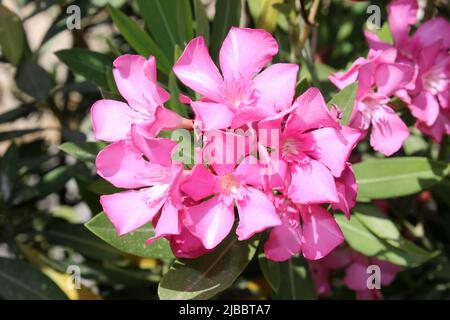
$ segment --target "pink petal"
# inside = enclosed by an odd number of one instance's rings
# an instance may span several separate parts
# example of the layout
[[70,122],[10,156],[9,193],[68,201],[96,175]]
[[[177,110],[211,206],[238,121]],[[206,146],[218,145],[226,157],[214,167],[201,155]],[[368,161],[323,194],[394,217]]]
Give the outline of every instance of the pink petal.
[[199,238],[203,245],[207,249],[211,249],[215,247],[229,234],[234,222],[234,218],[233,201],[222,201],[220,196],[216,196],[197,205],[186,208],[186,213],[183,221],[186,226],[195,237]]
[[418,129],[422,132],[432,137],[435,142],[440,143],[444,135],[450,135],[450,112],[443,110],[440,115],[432,126],[428,126],[422,122],[418,122],[417,125]]
[[225,129],[231,126],[232,121],[234,116],[234,113],[227,105],[209,102],[196,101],[191,104],[191,106],[195,113],[196,118],[196,122],[200,122],[200,127],[204,130],[221,129]]
[[380,118],[376,120],[372,120],[372,129],[370,139],[370,143],[374,150],[378,151],[387,156],[390,156],[399,150],[409,135],[409,129],[398,115],[389,107],[384,106],[381,111]]
[[203,37],[197,37],[190,41],[186,47],[183,53],[173,67],[173,71],[184,84],[205,97],[217,102],[221,102],[223,99],[221,89],[223,81],[221,76],[217,68],[211,58],[206,47]]
[[257,29],[240,28],[232,27],[225,39],[221,47],[219,59],[222,72],[226,81],[230,81],[240,79],[250,80],[255,75],[265,66],[269,63],[272,58],[278,51],[278,46],[276,41],[271,34],[263,30]]
[[436,17],[435,19],[429,20],[425,22],[417,29],[412,38],[412,42],[418,45],[423,48],[429,46],[434,43],[442,40],[445,48],[450,48],[450,23],[442,17]]
[[118,101],[103,99],[94,103],[91,109],[91,117],[95,139],[114,142],[122,139],[126,139],[131,129],[131,124],[138,122],[140,118],[138,113],[134,111],[125,103]]
[[375,50],[384,50],[388,49],[392,47],[393,46],[388,43],[384,42],[380,39],[378,35],[369,31],[364,31],[364,34],[368,43],[369,48]]
[[344,169],[352,150],[358,141],[361,135],[360,130],[345,127],[345,130],[337,130],[333,128],[325,128],[314,130],[309,133],[313,137],[315,144],[315,150],[310,155],[328,167],[334,176],[339,177]]
[[281,218],[281,225],[274,227],[271,231],[268,239],[264,245],[264,252],[266,257],[271,260],[276,261],[285,261],[301,251],[301,237],[302,233],[301,228],[299,224],[298,213],[297,214],[297,219],[296,223],[292,223],[287,214]]
[[137,191],[129,191],[108,195],[104,195],[99,198],[104,211],[120,235],[123,235],[140,227],[150,221],[156,215],[163,205],[166,199],[167,186],[155,186],[154,187],[141,189]]
[[196,258],[211,251],[210,250],[205,249],[202,244],[200,240],[193,235],[182,223],[179,235],[174,235],[168,236],[170,243],[172,251],[176,257],[181,258]]
[[99,152],[96,159],[96,163],[97,173],[102,177],[110,182],[115,186],[121,188],[137,188],[151,185],[154,182],[150,175],[164,172],[164,168],[157,166],[149,166],[144,160],[140,152],[129,142],[125,140],[120,140],[109,145]]
[[401,46],[407,41],[408,37],[410,26],[415,24],[417,15],[418,5],[418,0],[397,0],[392,2],[388,5],[389,19],[389,26],[397,47]]
[[394,94],[397,90],[405,88],[409,89],[414,89],[410,87],[408,88],[408,84],[413,83],[415,72],[413,66],[405,64],[397,63],[382,63],[377,69],[374,76],[378,92],[387,96]]
[[280,219],[276,213],[274,206],[272,203],[263,192],[251,187],[241,187],[241,194],[242,198],[237,200],[237,205],[239,217],[239,224],[236,231],[239,240],[244,240],[248,239],[257,233],[274,226],[280,225],[281,223]]
[[333,176],[329,170],[322,164],[318,161],[312,159],[305,165],[296,164],[291,166],[291,183],[288,189],[288,195],[295,203],[304,204],[327,203],[336,203],[339,201]]
[[181,226],[179,219],[179,211],[174,202],[169,198],[165,203],[162,209],[161,214],[156,224],[154,236],[145,241],[146,244],[150,244],[161,237],[172,235],[176,235],[180,233]]
[[380,267],[381,279],[380,278],[381,282],[382,285],[387,286],[391,284],[395,279],[396,275],[400,272],[402,268],[399,266],[391,263],[387,261],[380,260],[373,258],[371,258],[371,263]]
[[172,163],[172,153],[177,144],[175,141],[169,139],[163,138],[147,138],[143,136],[137,131],[137,127],[133,126],[131,132],[133,145],[148,158],[149,162],[159,164],[166,167],[170,167]]
[[339,129],[340,125],[332,116],[328,110],[322,95],[317,88],[310,88],[308,90],[295,100],[294,105],[297,106],[288,119],[284,132],[286,134],[297,133],[319,128],[324,127],[330,127]]
[[321,259],[327,255],[344,241],[344,237],[333,216],[328,211],[317,205],[313,206],[301,207],[301,213],[303,229],[302,242],[303,254],[307,259],[314,260]]
[[331,295],[331,288],[330,283],[328,279],[329,275],[329,271],[327,267],[322,263],[322,260],[315,261],[311,260],[312,261],[308,261],[309,268],[311,271],[311,276],[313,280],[316,290],[318,296],[323,297]]
[[295,92],[298,71],[299,67],[295,64],[282,63],[278,63],[272,65],[255,77],[254,81],[255,85],[255,89],[259,91],[261,95],[260,99],[258,100],[258,104],[265,106],[265,108],[269,108],[278,111],[284,110],[291,107]]
[[431,126],[436,120],[439,114],[440,109],[439,104],[436,98],[431,94],[425,90],[422,90],[418,96],[414,97],[410,105],[409,106],[412,113],[418,120],[423,121],[426,125]]
[[153,115],[156,106],[161,105],[168,100],[169,96],[167,92],[156,84],[156,64],[155,59],[152,55],[147,61],[143,56],[126,54],[118,57],[113,64],[114,66],[113,73],[118,90],[121,94],[133,108],[144,111]]
[[356,199],[358,187],[351,164],[347,163],[345,168],[341,176],[335,180],[337,193],[338,193],[339,201],[337,204],[331,204],[333,210],[340,210],[345,213],[346,217],[350,220],[350,209],[354,207],[356,203]]
[[344,279],[344,283],[349,289],[357,291],[363,291],[367,290],[367,281],[370,274],[367,273],[367,268],[370,264],[369,260],[366,258],[360,259],[355,261],[347,267],[346,272]]
[[217,185],[219,182],[217,176],[213,174],[205,168],[203,164],[196,164],[193,168],[188,176],[181,186],[181,190],[188,195],[195,201],[199,201],[206,197],[211,195],[216,191]]

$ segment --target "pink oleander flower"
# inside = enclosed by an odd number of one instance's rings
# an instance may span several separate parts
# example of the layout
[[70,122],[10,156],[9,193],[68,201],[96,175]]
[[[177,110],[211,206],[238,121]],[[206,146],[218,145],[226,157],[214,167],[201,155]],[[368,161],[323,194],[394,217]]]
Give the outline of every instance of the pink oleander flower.
[[101,196],[100,201],[104,211],[113,224],[120,235],[133,231],[151,220],[155,226],[155,235],[146,242],[150,243],[155,239],[163,236],[180,234],[181,228],[179,217],[180,213],[183,209],[179,187],[184,171],[183,164],[172,161],[171,155],[176,145],[174,141],[162,138],[147,138],[141,135],[135,124],[131,130],[131,139],[119,141],[108,146],[99,153],[96,161],[97,173],[118,188],[135,189],[108,195]]
[[418,5],[417,0],[397,0],[388,4],[389,22],[394,40],[393,45],[381,41],[378,36],[366,31],[366,37],[371,48],[378,50],[387,50],[393,47],[398,51],[396,61],[414,66],[418,71],[414,88],[408,88],[399,93],[399,97],[407,104],[413,115],[417,120],[416,125],[422,132],[430,136],[439,143],[444,135],[450,134],[450,108],[449,104],[450,92],[449,88],[450,84],[450,23],[442,18],[436,18],[422,24],[410,38],[410,26],[416,23]]
[[335,178],[339,178],[346,167],[349,156],[360,136],[359,131],[339,124],[329,111],[319,90],[315,88],[311,88],[296,99],[292,107],[274,116],[263,120],[258,123],[258,130],[268,129],[281,131],[278,142],[267,146],[275,149],[279,154],[277,162],[279,169],[272,179],[272,187],[285,189],[287,196],[295,203],[304,205],[330,203],[340,203]]
[[[298,71],[298,65],[285,63],[274,64],[258,74],[271,60],[278,51],[278,46],[274,38],[265,30],[232,27],[224,41],[220,51],[219,62],[221,69],[222,75],[213,62],[209,54],[203,38],[198,37],[190,41],[181,56],[173,67],[173,71],[184,84],[200,94],[203,98],[198,101],[191,102],[197,121],[201,122],[202,129],[207,130],[214,129],[237,128],[249,122],[260,120],[290,107],[295,93],[296,80]],[[188,98],[182,100],[189,102]]]
[[198,164],[194,167],[189,176],[181,186],[181,190],[196,201],[211,197],[196,205],[186,208],[183,222],[189,231],[202,241],[203,246],[207,249],[211,249],[217,246],[229,233],[234,223],[234,205],[236,204],[239,217],[239,222],[236,232],[239,240],[245,240],[257,233],[281,223],[273,204],[262,190],[263,178],[260,174],[259,164],[251,163],[252,159],[246,158],[239,165],[221,164],[213,164],[207,168],[202,164]]
[[154,137],[161,130],[165,130],[177,128],[187,128],[192,127],[192,121],[184,119],[174,112],[163,107],[163,105],[169,98],[169,94],[156,83],[156,64],[155,59],[152,55],[147,61],[143,56],[126,54],[117,58],[113,63],[113,74],[118,90],[127,103],[119,101],[107,99],[103,99],[96,102],[91,109],[91,118],[93,126],[94,135],[96,139],[112,142],[128,138],[132,124],[136,124],[141,133],[149,137]]
[[[400,63],[395,62],[397,54],[395,48],[382,51],[378,51],[370,50],[367,59],[359,58],[355,61],[348,71],[344,73],[339,72],[329,77],[330,81],[340,89],[342,89],[354,81],[358,81],[358,88],[355,105],[350,121],[350,126],[362,130],[366,134],[371,126],[370,143],[374,150],[379,151],[388,157],[399,150],[409,135],[409,130],[405,124],[389,105],[390,97],[394,95],[405,88],[414,89],[415,69],[408,64]],[[376,91],[372,90],[375,86]]]
[[383,298],[381,290],[375,289],[369,289],[367,285],[367,281],[370,274],[367,273],[367,268],[372,265],[377,265],[380,269],[380,285],[387,286],[393,282],[397,274],[402,268],[389,262],[370,257],[365,256],[358,252],[346,247],[339,247],[323,259],[309,262],[309,265],[318,296],[327,296],[331,294],[331,288],[329,282],[329,272],[333,270],[345,268],[345,275],[343,280],[344,286],[356,292],[356,298],[360,300],[370,300]]

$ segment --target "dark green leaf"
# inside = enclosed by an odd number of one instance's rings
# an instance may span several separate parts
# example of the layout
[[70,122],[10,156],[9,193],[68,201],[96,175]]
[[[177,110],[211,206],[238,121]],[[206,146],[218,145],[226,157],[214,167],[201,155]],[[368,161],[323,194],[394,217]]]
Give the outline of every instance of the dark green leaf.
[[95,83],[99,86],[104,88],[108,88],[107,73],[110,69],[112,64],[112,58],[106,55],[96,52],[90,51],[86,49],[75,48],[62,50],[55,53],[60,60],[67,65],[72,72],[82,75],[85,78]]
[[210,31],[209,21],[207,16],[206,9],[204,5],[201,1],[202,0],[194,0],[195,22],[196,20],[196,35],[199,36],[203,36],[205,40],[205,44],[208,46],[209,45]]
[[14,121],[22,117],[25,117],[35,110],[32,105],[27,104],[23,104],[16,108],[6,112],[0,114],[0,123],[4,123]]
[[168,58],[161,50],[156,42],[145,32],[140,28],[138,24],[122,12],[112,6],[108,6],[108,11],[114,23],[119,30],[121,34],[136,52],[141,55],[148,57],[151,55],[155,56],[157,63],[157,68],[165,74],[169,74],[171,66]]
[[238,241],[233,231],[212,253],[207,254],[195,259],[180,259],[176,260],[160,282],[158,292],[160,299],[170,300],[179,299],[183,300],[188,299],[207,299],[212,297],[231,286],[237,278],[244,270],[252,258],[256,251],[258,239],[253,238],[246,241]]
[[44,197],[50,194],[58,191],[62,189],[68,181],[74,176],[75,172],[73,166],[60,166],[50,171],[43,176],[41,180],[36,187],[40,197]]
[[51,75],[44,69],[36,63],[32,62],[25,62],[20,65],[17,71],[15,78],[18,87],[23,91],[29,95],[39,100],[45,100],[49,95],[51,88],[52,90],[53,81]]
[[425,190],[442,180],[448,175],[450,166],[446,163],[432,160],[422,157],[398,157],[400,158],[376,159],[355,164],[353,167],[358,185],[358,200],[363,201],[374,199],[383,199],[409,195]]
[[28,129],[16,130],[6,131],[0,132],[0,141],[3,141],[12,139],[23,136],[29,134],[38,132],[44,130],[41,128],[34,128],[32,129]]
[[213,59],[217,59],[219,51],[224,40],[228,32],[232,26],[239,26],[241,13],[241,0],[216,0],[216,6],[215,11],[216,13],[212,24],[211,43],[212,51],[212,55]]
[[173,256],[168,241],[163,238],[157,240],[150,245],[145,244],[146,240],[154,236],[154,230],[150,223],[138,229],[123,236],[119,236],[115,228],[103,212],[102,212],[86,223],[86,227],[93,233],[110,245],[122,251],[133,254],[137,256],[159,258],[163,259],[166,258],[173,258]]
[[280,284],[281,273],[280,268],[280,263],[272,261],[266,258],[264,252],[261,252],[258,256],[258,258],[261,270],[266,280],[274,292],[279,292],[278,291]]
[[180,93],[180,91],[177,83],[177,79],[173,72],[171,72],[169,76],[169,81],[168,85],[169,87],[170,99],[168,102],[168,107],[172,110],[176,112],[180,115],[186,118],[188,117],[187,108],[187,106],[183,104],[179,101]]
[[59,146],[59,149],[81,161],[88,162],[94,162],[98,153],[108,144],[104,142],[92,142],[78,143],[66,142]]
[[21,260],[0,258],[0,296],[6,299],[17,300],[63,300],[67,299],[66,295],[46,276],[30,265]]
[[143,0],[138,0],[137,2],[142,16],[151,35],[160,46],[167,58],[172,58],[175,46],[183,47],[186,42],[192,38],[192,14],[189,1],[185,0],[155,0],[151,1]]
[[45,231],[45,235],[50,243],[61,245],[71,248],[80,253],[94,259],[105,260],[115,260],[123,258],[121,252],[117,250],[95,236],[82,225],[78,224],[62,223],[62,222],[54,225],[49,229]]

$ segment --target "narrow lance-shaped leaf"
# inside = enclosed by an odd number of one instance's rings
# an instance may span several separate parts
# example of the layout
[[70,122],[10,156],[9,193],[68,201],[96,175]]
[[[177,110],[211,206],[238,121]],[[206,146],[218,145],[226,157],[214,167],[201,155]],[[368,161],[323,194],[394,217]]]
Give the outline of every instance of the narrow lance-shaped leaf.
[[107,73],[110,69],[112,65],[113,59],[106,55],[96,52],[90,51],[86,49],[74,48],[70,49],[61,50],[55,53],[60,60],[67,65],[72,72],[79,74],[103,88],[108,88]]
[[0,258],[0,296],[5,299],[18,300],[63,300],[67,299],[66,295],[46,276],[38,270],[25,262],[17,259],[12,259]]
[[206,13],[206,9],[204,5],[201,1],[202,0],[194,0],[195,22],[196,20],[196,36],[203,36],[206,45],[209,45],[210,31],[209,21]]
[[402,157],[400,158],[395,158],[371,160],[355,164],[353,167],[358,185],[358,200],[363,201],[367,201],[373,199],[384,199],[410,195],[428,189],[445,178],[449,174],[450,167],[447,163],[433,160],[423,157]]
[[168,242],[165,238],[161,238],[155,241],[150,245],[145,244],[145,241],[154,235],[154,229],[150,223],[145,225],[138,229],[123,236],[119,236],[115,228],[103,212],[97,215],[86,223],[86,227],[92,232],[110,245],[120,250],[137,256],[167,259],[174,258]]
[[19,16],[2,4],[0,4],[0,45],[2,54],[7,60],[16,65],[18,65],[23,57],[26,45],[25,40],[25,36],[23,30],[21,21]]
[[157,43],[153,40],[151,36],[141,29],[138,24],[119,10],[108,4],[108,11],[114,23],[124,38],[137,53],[146,57],[147,58],[151,55],[155,56],[157,63],[157,68],[166,75],[170,72],[171,65],[167,56],[162,52]]
[[67,142],[60,145],[59,149],[81,161],[88,162],[94,162],[98,153],[108,144],[104,142],[91,142],[79,143]]
[[158,290],[159,297],[162,299],[179,300],[194,299],[207,299],[212,297],[231,286],[237,278],[244,270],[252,258],[256,251],[257,245],[259,240],[257,236],[247,241],[238,241],[235,234],[231,233],[214,251],[195,259],[182,259],[176,260],[160,282]]
[[212,25],[211,43],[212,51],[212,57],[217,60],[218,54],[223,41],[225,38],[229,30],[233,26],[239,26],[240,19],[241,13],[241,0],[217,0],[215,10],[216,13]]
[[353,214],[364,226],[378,237],[383,239],[387,239],[398,240],[400,237],[400,233],[394,223],[374,205],[370,204],[358,204],[353,210]]
[[275,297],[278,299],[300,300],[309,300],[316,299],[317,297],[313,281],[310,275],[307,261],[301,256],[297,255],[292,257],[287,261],[278,263],[280,267],[280,282],[278,291]]

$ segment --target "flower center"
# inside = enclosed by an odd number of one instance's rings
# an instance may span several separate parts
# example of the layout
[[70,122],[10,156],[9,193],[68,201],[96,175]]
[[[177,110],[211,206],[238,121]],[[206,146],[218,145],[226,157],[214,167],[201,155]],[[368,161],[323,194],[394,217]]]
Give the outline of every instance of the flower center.
[[230,174],[223,175],[220,179],[220,185],[222,192],[228,195],[232,194],[233,195],[237,195],[241,186],[241,182],[239,178],[230,173]]
[[242,79],[234,79],[233,81],[229,81],[225,83],[224,89],[227,101],[229,105],[237,109],[242,106],[254,105],[258,99],[260,93],[254,89],[253,81],[245,81]]
[[376,121],[382,120],[383,114],[382,110],[384,105],[388,103],[389,99],[381,95],[377,94],[370,94],[365,97],[358,106],[358,108],[362,115],[362,122],[360,125],[360,129],[367,130],[369,127],[372,121],[378,122]]
[[430,93],[435,94],[445,91],[446,88],[448,84],[449,79],[446,76],[445,72],[439,68],[433,68],[435,69],[431,69],[428,73],[424,75],[423,80],[423,84],[424,86]]

